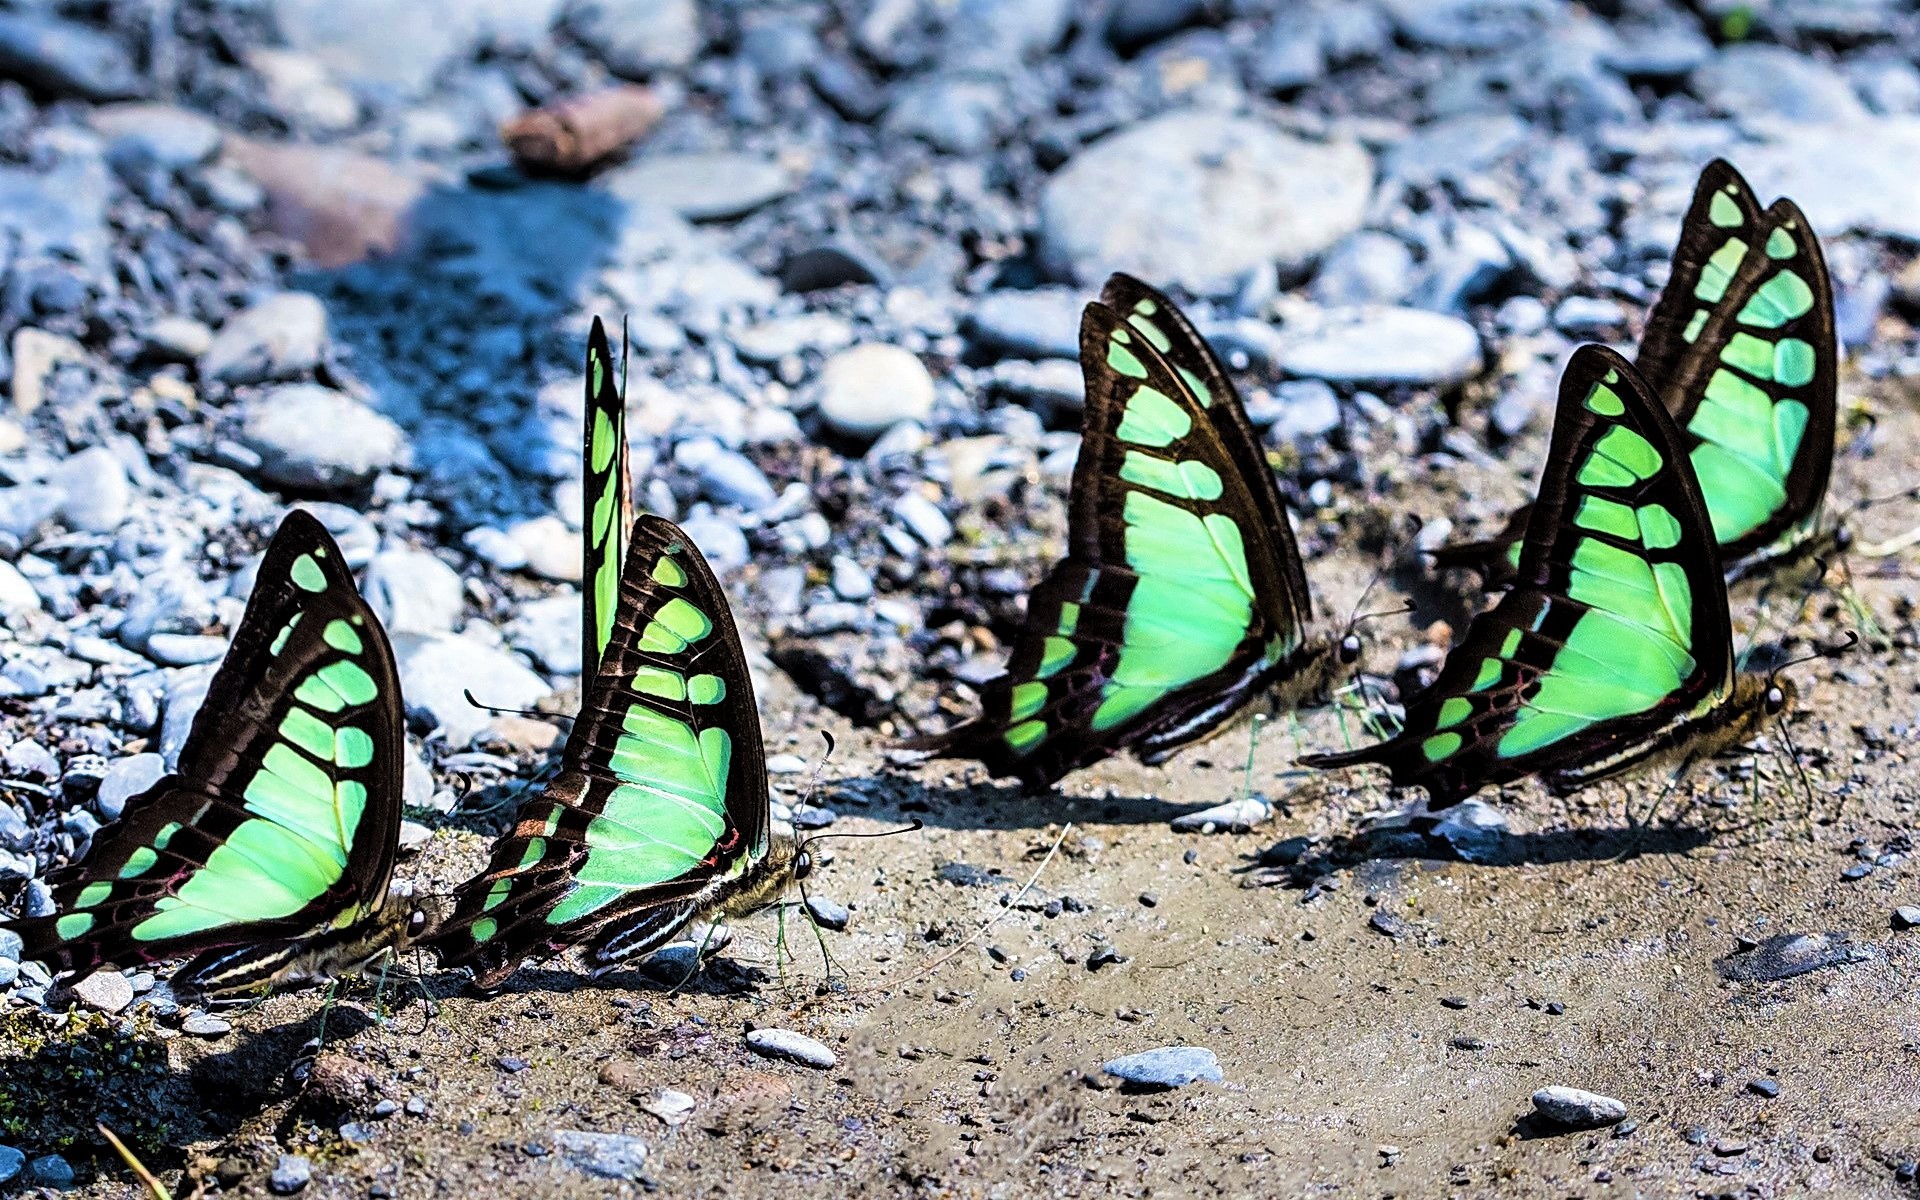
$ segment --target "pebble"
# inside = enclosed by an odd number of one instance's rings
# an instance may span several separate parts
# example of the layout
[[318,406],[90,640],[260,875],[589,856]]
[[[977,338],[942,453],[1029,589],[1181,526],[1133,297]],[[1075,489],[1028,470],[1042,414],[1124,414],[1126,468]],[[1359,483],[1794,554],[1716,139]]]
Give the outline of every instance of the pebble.
[[312,1177],[312,1163],[304,1156],[287,1154],[279,1157],[268,1181],[269,1190],[276,1195],[290,1195],[298,1193],[308,1185]]
[[686,1123],[691,1117],[696,1107],[696,1101],[691,1095],[677,1090],[663,1088],[639,1103],[640,1109],[654,1116],[670,1127],[677,1127]]
[[11,563],[0,560],[0,618],[11,619],[42,610],[41,598],[28,579]]
[[1750,1080],[1747,1086],[1748,1090],[1758,1096],[1765,1098],[1774,1098],[1779,1095],[1780,1087],[1777,1081],[1772,1079],[1763,1077]]
[[1285,346],[1279,365],[1291,374],[1342,383],[1370,382],[1441,386],[1457,384],[1478,374],[1484,365],[1479,336],[1471,324],[1452,316],[1408,308],[1364,307],[1321,310],[1316,319],[1283,331]]
[[118,819],[129,799],[150,787],[166,773],[165,761],[159,753],[144,752],[116,760],[108,769],[93,800],[93,809],[104,822]]
[[724,575],[744,567],[750,559],[750,549],[745,535],[738,524],[710,512],[696,512],[679,523],[716,572]]
[[1307,293],[1319,305],[1334,307],[1376,304],[1396,305],[1411,295],[1417,270],[1412,250],[1399,237],[1373,230],[1361,230],[1337,242],[1320,260]]
[[731,506],[752,513],[762,513],[775,507],[778,497],[772,484],[757,464],[745,456],[722,446],[713,439],[697,438],[682,442],[675,447],[673,456],[675,464],[695,476],[703,495],[717,504]]
[[1869,957],[1867,952],[1855,946],[1843,934],[1780,934],[1716,961],[1717,972],[1725,979],[1744,982],[1772,982],[1824,969],[1852,964]]
[[476,699],[498,708],[529,709],[551,690],[547,684],[512,655],[471,636],[447,634],[431,635],[401,634],[393,639],[401,685],[409,706],[425,710],[445,730],[450,746],[463,747],[488,724],[491,714],[470,704],[464,694],[470,690]]
[[823,1043],[799,1033],[777,1028],[760,1028],[747,1032],[746,1039],[749,1048],[761,1055],[820,1069],[829,1069],[838,1064],[837,1055]]
[[87,115],[91,125],[108,139],[108,157],[119,166],[155,166],[168,171],[178,171],[204,163],[218,152],[223,136],[218,123],[198,112],[168,104],[133,102],[98,106]]
[[1692,86],[1705,102],[1744,124],[1773,118],[1786,121],[1839,124],[1866,118],[1866,109],[1846,79],[1816,58],[1776,45],[1750,43],[1725,46],[1692,73]]
[[912,352],[894,345],[871,343],[852,347],[834,354],[824,365],[816,382],[820,417],[836,432],[850,437],[873,438],[903,421],[924,422],[931,416],[935,397],[934,380],[923,363]]
[[1006,90],[998,81],[964,74],[939,74],[904,82],[898,89],[881,125],[884,132],[894,139],[916,138],[945,153],[956,155],[979,155],[993,148],[1006,117]]
[[1274,809],[1270,802],[1260,795],[1240,797],[1196,812],[1182,814],[1172,819],[1171,826],[1174,832],[1211,834],[1225,832],[1244,833],[1272,819]]
[[575,590],[567,588],[548,596],[524,602],[504,631],[510,644],[531,656],[551,673],[578,675],[582,668],[582,596]]
[[968,316],[966,326],[969,341],[983,353],[1033,359],[1077,359],[1079,354],[1079,329],[1083,310],[1090,297],[1075,288],[1041,288],[1030,290],[995,290],[978,299]]
[[73,97],[96,102],[140,95],[146,88],[126,48],[116,38],[80,24],[45,15],[13,12],[0,15],[0,77],[25,83],[30,88],[56,98]]
[[645,79],[657,72],[682,68],[693,62],[702,50],[699,7],[694,0],[568,0],[561,18],[567,29],[599,57],[614,74],[631,79]]
[[625,1134],[559,1130],[553,1134],[553,1148],[562,1163],[574,1170],[597,1179],[640,1181],[644,1179],[648,1148],[640,1138]]
[[1337,394],[1329,384],[1319,379],[1285,380],[1274,388],[1271,398],[1278,411],[1269,427],[1273,437],[1284,443],[1300,447],[1311,446],[1339,428],[1342,422],[1342,412]]
[[362,592],[390,636],[401,633],[433,634],[453,631],[465,607],[464,585],[459,574],[432,552],[418,548],[395,545],[377,552],[366,566],[361,585]]
[[583,566],[581,534],[558,516],[549,514],[515,523],[507,532],[524,569],[544,578],[577,583],[580,579]]
[[795,182],[780,164],[743,153],[718,151],[650,154],[605,176],[602,183],[619,198],[661,206],[691,221],[718,221],[738,218],[791,193]]
[[1197,1082],[1223,1083],[1224,1076],[1215,1053],[1210,1049],[1194,1046],[1167,1046],[1140,1052],[1112,1059],[1103,1064],[1102,1072],[1132,1087],[1155,1090],[1171,1090]]
[[1551,1086],[1536,1091],[1531,1098],[1537,1113],[1550,1124],[1573,1130],[1600,1128],[1620,1121],[1626,1117],[1628,1109],[1624,1102],[1596,1093],[1566,1086]]
[[328,322],[326,309],[318,297],[302,292],[276,293],[229,317],[198,360],[200,378],[234,384],[291,378],[309,372],[319,364],[327,344]]
[[1854,230],[1908,242],[1920,241],[1920,176],[1903,168],[1920,153],[1920,117],[1901,116],[1864,119],[1836,125],[1784,124],[1768,128],[1766,141],[1742,150],[1739,165],[1759,195],[1791,195],[1824,239]]
[[271,483],[297,488],[333,491],[364,485],[378,472],[405,464],[411,457],[405,433],[391,420],[347,395],[316,384],[299,383],[277,387],[246,406],[241,438],[260,458],[260,474]]
[[25,1154],[11,1146],[0,1145],[0,1186],[9,1183],[20,1175],[26,1161]]
[[63,1191],[73,1187],[76,1176],[75,1170],[63,1156],[56,1154],[49,1154],[34,1159],[27,1164],[23,1179],[29,1186],[36,1186],[56,1191]]
[[1622,327],[1627,321],[1627,311],[1616,301],[1593,297],[1569,296],[1561,301],[1552,311],[1552,322],[1563,332],[1576,336],[1588,336]]
[[1892,917],[1893,927],[1898,930],[1906,930],[1920,927],[1920,906],[1899,906],[1894,911]]
[[947,544],[953,533],[952,523],[935,503],[919,492],[907,492],[900,496],[894,505],[894,515],[909,532],[922,543],[931,548],[937,549]]
[[1365,150],[1349,142],[1310,143],[1257,119],[1185,110],[1152,118],[1092,144],[1050,177],[1040,199],[1039,234],[1042,259],[1053,274],[1093,287],[1112,270],[1128,269],[1161,286],[1174,286],[1199,295],[1231,295],[1251,269],[1271,267],[1294,271],[1361,225],[1373,183],[1373,163]]
[[208,1038],[220,1038],[233,1030],[232,1024],[225,1019],[202,1012],[192,1012],[181,1022],[181,1030],[190,1035]]
[[105,1013],[119,1013],[134,1001],[133,985],[122,973],[112,970],[102,970],[90,974],[73,985],[71,990],[74,997],[87,1007]]
[[818,896],[810,896],[807,900],[807,909],[815,924],[827,929],[837,931],[846,930],[852,915],[847,907],[827,898]]
[[11,397],[15,411],[24,416],[37,410],[45,398],[47,381],[55,368],[63,364],[85,364],[91,360],[84,346],[71,338],[31,326],[21,326],[13,334],[10,346],[13,362]]

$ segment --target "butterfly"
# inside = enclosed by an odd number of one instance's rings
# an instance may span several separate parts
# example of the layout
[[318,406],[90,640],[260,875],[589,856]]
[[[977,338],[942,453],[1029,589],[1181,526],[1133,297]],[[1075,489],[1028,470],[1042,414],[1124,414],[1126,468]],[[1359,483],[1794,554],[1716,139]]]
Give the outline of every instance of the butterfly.
[[1434,682],[1408,705],[1403,730],[1384,742],[1353,751],[1303,757],[1304,765],[1333,769],[1372,761],[1388,767],[1394,786],[1423,786],[1434,809],[1449,806],[1485,787],[1537,774],[1560,795],[1640,767],[1688,764],[1750,739],[1795,697],[1790,681],[1735,671],[1726,593],[1709,516],[1687,454],[1688,442],[1636,368],[1610,349],[1589,345],[1576,350],[1562,379],[1547,468],[1522,541],[1517,578],[1492,609],[1475,617]]
[[591,680],[613,631],[621,572],[633,516],[625,424],[625,370],[616,388],[610,343],[601,320],[595,316],[588,340],[585,415],[583,435],[583,644],[581,680]]
[[[1671,277],[1649,318],[1636,360],[1639,375],[1655,388],[1677,424],[1703,495],[1722,563],[1732,570],[1809,521],[1825,497],[1835,444],[1837,349],[1831,284],[1818,240],[1797,205],[1784,197],[1763,211],[1745,180],[1723,159],[1703,169],[1674,254]],[[1523,507],[1491,540],[1443,546],[1431,555],[1436,565],[1473,567],[1494,587],[1511,581],[1528,515]]]
[[444,966],[468,966],[484,989],[503,983],[524,960],[583,945],[587,962],[597,970],[657,947],[697,917],[743,916],[771,903],[790,879],[805,879],[811,862],[790,839],[773,837],[764,747],[746,658],[723,589],[685,532],[665,518],[643,513],[631,532],[608,639],[553,781],[521,805],[513,828],[495,844],[488,867],[457,889],[454,915],[434,941]]
[[1086,395],[1082,444],[1071,486],[1068,554],[1031,593],[1006,673],[984,685],[981,717],[937,734],[901,743],[904,749],[980,760],[994,773],[1040,787],[1126,748],[1151,765],[1213,733],[1254,698],[1270,693],[1274,707],[1287,710],[1328,692],[1350,671],[1361,650],[1357,636],[1313,626],[1310,593],[1284,504],[1239,396],[1217,357],[1183,314],[1162,294],[1125,274],[1115,274],[1084,312],[1080,340]]
[[175,988],[217,999],[354,973],[424,937],[438,921],[437,903],[388,891],[398,847],[403,788],[404,711],[388,638],[360,594],[335,540],[312,515],[295,509],[285,517],[266,550],[245,614],[183,746],[176,769],[128,803],[123,815],[97,832],[86,857],[49,875],[57,914],[12,922],[27,956],[69,972],[195,956],[175,977]]

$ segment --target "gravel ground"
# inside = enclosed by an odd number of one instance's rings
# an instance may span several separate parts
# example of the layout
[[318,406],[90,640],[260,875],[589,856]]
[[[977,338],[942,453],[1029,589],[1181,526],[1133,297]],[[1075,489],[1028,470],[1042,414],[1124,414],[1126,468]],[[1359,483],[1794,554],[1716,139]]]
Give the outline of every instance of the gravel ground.
[[[1246,769],[1245,726],[1156,770],[1109,762],[1032,797],[952,763],[901,767],[886,741],[953,721],[998,667],[1026,588],[1061,550],[1080,399],[1077,313],[1116,267],[1175,290],[1233,366],[1281,472],[1322,606],[1417,607],[1368,626],[1367,685],[1386,704],[1430,669],[1472,600],[1419,567],[1416,549],[1486,527],[1532,487],[1560,364],[1580,341],[1632,343],[1702,164],[1724,154],[1768,197],[1792,195],[1824,236],[1846,345],[1836,505],[1918,485],[1920,17],[1883,0],[1571,4],[1561,0],[808,0],[766,5],[707,0],[170,0],[155,4],[37,3],[0,12],[0,603],[0,902],[36,914],[50,902],[43,882],[177,752],[279,513],[298,502],[333,528],[396,642],[411,729],[405,876],[441,889],[470,873],[558,737],[554,721],[489,715],[462,697],[567,715],[577,696],[579,360],[592,316],[625,317],[633,349],[630,428],[641,503],[682,521],[732,590],[755,664],[779,801],[834,833],[927,823],[918,835],[837,843],[810,884],[820,940],[797,914],[751,920],[690,980],[691,946],[595,981],[556,961],[483,998],[446,973],[209,1014],[179,1007],[153,972],[107,973],[60,990],[0,932],[0,1185],[127,1195],[130,1176],[92,1127],[109,1123],[174,1190],[313,1195],[895,1194],[1912,1195],[1918,1189],[1912,753],[1919,685],[1906,499],[1861,515],[1855,553],[1826,574],[1735,590],[1740,642],[1790,655],[1851,628],[1873,636],[1851,655],[1794,669],[1806,701],[1776,744],[1696,773],[1641,827],[1656,786],[1605,786],[1563,802],[1514,786],[1427,835],[1409,830],[1375,777],[1309,777],[1291,759],[1360,734],[1335,711],[1274,723]],[[619,85],[636,144],[580,179],[516,166],[500,124]],[[822,730],[841,745],[808,794]]]

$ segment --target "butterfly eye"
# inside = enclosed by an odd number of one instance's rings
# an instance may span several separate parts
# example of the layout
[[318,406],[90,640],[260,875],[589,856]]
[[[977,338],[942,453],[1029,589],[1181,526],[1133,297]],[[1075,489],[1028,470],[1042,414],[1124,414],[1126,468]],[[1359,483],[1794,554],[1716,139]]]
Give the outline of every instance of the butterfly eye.
[[1779,714],[1786,706],[1786,696],[1784,690],[1777,684],[1769,684],[1765,696],[1765,704],[1769,714]]
[[1851,529],[1844,525],[1835,529],[1833,535],[1833,544],[1838,551],[1844,552],[1850,549],[1855,538]]
[[416,936],[423,932],[428,922],[428,914],[422,910],[415,910],[408,916],[407,929],[409,936]]
[[1362,649],[1362,643],[1358,635],[1350,633],[1343,637],[1338,647],[1338,656],[1341,663],[1346,664],[1351,664],[1357,661]]
[[793,864],[792,875],[796,881],[804,880],[810,875],[813,865],[811,856],[804,851],[797,854]]

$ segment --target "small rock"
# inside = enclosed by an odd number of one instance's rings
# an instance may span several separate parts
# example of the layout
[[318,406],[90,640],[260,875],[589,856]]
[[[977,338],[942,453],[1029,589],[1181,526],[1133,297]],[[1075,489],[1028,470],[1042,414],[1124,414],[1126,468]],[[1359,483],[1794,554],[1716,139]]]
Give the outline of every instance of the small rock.
[[0,1185],[7,1184],[19,1176],[25,1164],[25,1155],[17,1149],[10,1146],[0,1145]]
[[1413,935],[1416,931],[1410,923],[1396,914],[1383,910],[1376,910],[1369,919],[1369,927],[1375,931],[1396,940]]
[[1782,46],[1750,43],[1725,46],[1692,73],[1693,88],[1707,103],[1741,121],[1770,118],[1799,122],[1844,123],[1866,118],[1866,109],[1847,80],[1832,68],[1815,59]]
[[325,307],[317,297],[303,292],[284,292],[270,296],[228,318],[198,362],[202,379],[239,383],[284,379],[310,372],[320,361],[327,343],[328,323]]
[[117,39],[89,27],[43,15],[14,12],[0,15],[0,77],[21,82],[38,91],[54,98],[75,97],[96,102],[140,95],[146,88],[125,47]]
[[276,1195],[291,1195],[299,1192],[308,1185],[312,1177],[312,1165],[306,1157],[298,1155],[281,1155],[278,1160],[269,1178],[268,1185],[271,1192]]
[[1285,380],[1272,391],[1277,412],[1270,426],[1272,436],[1283,443],[1299,447],[1310,446],[1340,428],[1342,413],[1338,397],[1330,385],[1320,379]]
[[[855,561],[843,555],[835,555],[831,561],[830,574],[831,585],[835,593],[845,600],[856,602],[870,599],[874,593],[873,581],[867,571]],[[0,572],[0,582],[4,582],[4,575]]]
[[551,673],[578,675],[582,668],[582,597],[571,588],[522,604],[515,618],[505,629],[508,640],[517,649],[529,654]]
[[1110,44],[1124,53],[1132,53],[1200,19],[1207,8],[1203,0],[1121,0],[1109,10],[1105,33]]
[[1086,297],[1074,288],[1042,288],[1028,291],[1004,290],[991,291],[977,301],[967,321],[970,341],[987,352],[1034,359],[1077,359],[1079,352],[1079,328]]
[[1251,795],[1232,800],[1195,812],[1182,814],[1172,819],[1171,826],[1174,832],[1211,834],[1223,832],[1244,833],[1272,819],[1274,807],[1263,796]]
[[105,105],[92,110],[88,121],[108,139],[108,158],[120,167],[158,167],[169,172],[196,166],[212,158],[219,148],[223,136],[217,123],[204,115],[173,105],[135,102]]
[[1223,1082],[1224,1076],[1215,1053],[1208,1048],[1192,1046],[1168,1046],[1145,1051],[1109,1060],[1102,1065],[1103,1073],[1121,1080],[1125,1084],[1139,1089],[1170,1090],[1198,1082]]
[[681,521],[681,526],[718,575],[724,576],[744,566],[750,559],[750,549],[745,535],[737,522],[710,512],[695,512]]
[[896,346],[875,343],[855,346],[837,353],[824,364],[817,382],[820,417],[836,432],[851,437],[874,437],[903,421],[925,422],[931,414],[935,397],[934,381],[924,365],[912,352]]
[[1868,952],[1852,945],[1844,934],[1798,934],[1776,935],[1718,960],[1715,966],[1722,978],[1742,982],[1773,982],[1824,969],[1852,964],[1869,957]]
[[1750,1080],[1747,1086],[1748,1090],[1754,1094],[1764,1098],[1776,1098],[1780,1092],[1780,1086],[1776,1080],[1762,1077]]
[[76,1175],[74,1169],[62,1155],[50,1154],[35,1159],[28,1163],[22,1180],[30,1186],[36,1186],[56,1191],[65,1191],[74,1185]]
[[794,180],[780,164],[745,153],[718,152],[653,153],[606,175],[602,183],[620,199],[661,206],[690,221],[717,221],[738,218],[794,191]]
[[233,1027],[227,1020],[202,1012],[194,1012],[182,1021],[181,1030],[187,1034],[211,1039],[221,1037],[231,1032]]
[[119,1013],[134,1001],[134,992],[130,981],[118,971],[103,970],[92,973],[72,986],[72,995],[85,1006],[104,1013]]
[[947,544],[953,533],[951,522],[935,503],[917,491],[910,491],[900,496],[894,505],[894,515],[919,541],[931,548],[937,549]]
[[828,1070],[838,1063],[837,1055],[823,1043],[799,1033],[777,1028],[760,1028],[747,1032],[746,1039],[749,1048],[763,1056],[782,1059],[801,1065]]
[[42,608],[41,598],[28,579],[11,563],[0,560],[0,618],[10,619],[38,611]]
[[175,316],[161,316],[147,326],[143,334],[149,352],[170,361],[181,362],[195,361],[207,352],[213,344],[214,332],[204,323],[189,317]]
[[166,772],[165,761],[159,753],[146,752],[117,760],[109,767],[94,798],[93,808],[103,821],[117,820],[129,799],[153,786]]
[[807,900],[807,910],[815,924],[830,930],[841,931],[846,929],[850,921],[851,914],[847,907],[827,898],[818,896],[810,896]]
[[623,1134],[560,1130],[553,1134],[554,1149],[562,1163],[583,1174],[600,1179],[639,1181],[645,1177],[645,1164],[648,1153],[647,1146],[640,1138]]
[[1904,930],[1920,927],[1920,906],[1899,906],[1894,911],[1892,918],[1893,927],[1898,930]]
[[391,420],[344,394],[318,385],[305,383],[280,386],[253,401],[246,410],[241,439],[261,457],[260,473],[272,483],[299,488],[334,490],[363,485],[380,471],[405,463],[409,457],[406,435]]
[[465,693],[470,689],[475,698],[496,708],[529,709],[551,690],[543,680],[505,651],[465,635],[428,635],[401,634],[393,639],[401,682],[408,705],[426,710],[446,731],[450,746],[463,746],[486,726],[492,715],[468,702]]
[[1452,316],[1408,308],[1364,307],[1323,310],[1319,320],[1282,332],[1286,345],[1278,364],[1291,374],[1339,382],[1376,382],[1443,386],[1459,383],[1479,373],[1484,363],[1478,333],[1469,323]]
[[1594,1129],[1614,1124],[1625,1118],[1628,1110],[1624,1102],[1597,1093],[1564,1086],[1552,1086],[1535,1091],[1532,1098],[1536,1110],[1541,1117],[1551,1124],[1572,1130]]
[[1552,321],[1563,332],[1577,336],[1590,335],[1619,328],[1627,322],[1627,312],[1618,302],[1601,298],[1578,296],[1568,296],[1553,309]]
[[686,1123],[694,1111],[697,1104],[692,1096],[676,1090],[664,1088],[639,1104],[640,1109],[654,1116],[670,1127],[677,1127]]
[[375,554],[367,566],[361,589],[389,634],[408,633],[433,634],[453,631],[465,605],[464,585],[458,573],[428,550],[396,545]]
[[696,0],[569,0],[561,15],[561,23],[578,40],[601,58],[610,72],[628,79],[645,79],[659,71],[685,67],[695,60],[703,46]]
[[1361,230],[1337,242],[1320,260],[1309,289],[1310,298],[1323,306],[1334,307],[1374,304],[1399,304],[1412,292],[1416,268],[1413,253],[1402,239],[1374,230]]
[[90,357],[84,347],[71,338],[24,324],[14,332],[10,345],[13,362],[11,397],[16,413],[25,415],[33,413],[45,399],[46,381],[55,368],[63,364],[88,362]]

